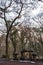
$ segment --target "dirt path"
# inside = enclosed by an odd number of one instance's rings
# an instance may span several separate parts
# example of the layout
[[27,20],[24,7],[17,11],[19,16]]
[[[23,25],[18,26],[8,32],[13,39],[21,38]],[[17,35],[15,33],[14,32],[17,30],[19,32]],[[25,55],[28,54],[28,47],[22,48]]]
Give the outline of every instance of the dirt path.
[[38,62],[26,61],[28,62],[24,61],[25,62],[19,61],[2,61],[1,60],[0,65],[43,65],[43,62],[39,62],[38,60]]

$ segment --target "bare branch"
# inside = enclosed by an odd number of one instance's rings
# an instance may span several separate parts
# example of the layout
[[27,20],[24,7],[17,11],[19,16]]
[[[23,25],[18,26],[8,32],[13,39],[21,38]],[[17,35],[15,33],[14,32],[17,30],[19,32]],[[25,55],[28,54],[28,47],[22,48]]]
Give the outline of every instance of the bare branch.
[[1,7],[0,6],[0,11],[4,12],[5,9]]
[[43,23],[42,25],[41,21],[39,21],[42,26],[43,26]]
[[4,12],[5,11],[11,6],[12,2],[12,0],[11,0],[8,6],[6,7],[5,5],[5,8],[0,7],[0,11]]
[[7,30],[8,30],[8,26],[5,14],[5,10],[4,12],[4,18],[6,25]]
[[10,26],[9,31],[11,29],[13,24],[19,17],[21,13],[23,6],[22,2],[20,2],[22,6],[21,5],[21,9],[18,15],[12,22]]
[[11,6],[12,2],[12,0],[11,0],[9,5],[6,7],[5,8],[7,9]]
[[0,16],[0,18],[4,19],[4,17]]
[[39,25],[40,22],[36,21],[33,17],[32,19]]

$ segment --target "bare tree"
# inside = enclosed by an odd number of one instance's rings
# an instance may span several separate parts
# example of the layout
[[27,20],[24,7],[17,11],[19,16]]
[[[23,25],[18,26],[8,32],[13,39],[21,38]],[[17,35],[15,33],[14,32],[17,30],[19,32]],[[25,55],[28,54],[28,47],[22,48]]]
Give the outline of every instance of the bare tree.
[[10,33],[10,38],[14,49],[13,54],[14,59],[16,59],[16,54],[15,56],[17,46],[18,40],[17,39],[18,35],[18,31],[15,27],[15,30],[12,30],[14,31]]
[[[7,13],[11,11],[8,11],[8,8],[12,6],[12,4],[13,0],[10,0],[10,2],[7,7],[6,4],[7,2],[5,0],[4,7],[5,8],[1,7],[0,8],[0,18],[3,19],[4,19],[7,31],[5,32],[7,33],[6,36],[6,58],[8,58],[8,37],[10,32],[13,25],[14,22],[15,24],[15,22],[20,16],[23,6],[23,4],[21,0],[20,1],[19,3],[21,4],[21,8],[16,18],[15,16],[14,18],[11,22],[11,20],[7,20],[6,16],[6,12]],[[19,23],[17,23],[13,26],[15,26]],[[14,0],[14,1],[15,1],[16,0]],[[3,3],[2,2],[2,4],[3,4]],[[15,5],[14,4],[14,6],[15,6]]]

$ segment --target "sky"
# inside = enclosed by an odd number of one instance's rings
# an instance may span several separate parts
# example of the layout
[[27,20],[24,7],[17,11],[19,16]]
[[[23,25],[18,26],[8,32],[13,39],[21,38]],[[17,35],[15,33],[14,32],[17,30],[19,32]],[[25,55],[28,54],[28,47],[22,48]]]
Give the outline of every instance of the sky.
[[37,5],[37,8],[33,10],[32,9],[31,15],[33,15],[33,17],[37,15],[38,15],[38,14],[43,12],[43,2],[41,2],[39,1]]
[[[35,22],[33,19],[38,20],[37,18],[38,15],[40,15],[41,13],[43,13],[43,0],[39,1],[38,0],[22,0],[23,3],[25,3],[25,4],[21,13],[21,18],[16,20],[16,22],[20,22],[20,23],[23,22],[23,25],[29,25],[30,22],[31,26],[35,27],[36,26],[39,27],[38,23]],[[8,10],[12,10],[13,11],[7,14],[6,14],[6,16],[8,20],[11,20],[18,15],[16,12],[18,10],[18,11],[20,10],[20,5],[18,5],[16,3],[12,3],[12,7],[9,8]],[[0,30],[6,30],[6,28],[5,28],[5,22],[3,20],[0,19],[0,22],[2,22],[0,23]],[[6,6],[8,6],[9,3],[9,0],[6,0],[7,2]],[[5,2],[5,0],[0,0],[0,3],[2,1],[2,2]],[[2,7],[2,5],[0,4],[0,7]],[[14,4],[16,5],[14,6]],[[3,7],[4,8],[4,6]],[[15,7],[13,8],[13,7]],[[15,8],[15,9],[14,9]],[[43,15],[42,15],[43,16]]]
[[[42,14],[41,13],[43,13],[43,2],[42,1],[34,0],[29,0],[31,1],[28,0],[27,2],[28,4],[24,6],[25,10],[24,8],[25,11],[22,13],[24,13],[23,17],[24,15],[24,22],[25,20],[24,25],[28,26],[27,25],[31,25],[33,27],[41,27],[37,24],[40,24],[35,22],[35,20],[37,21],[38,21],[38,18],[41,18],[37,16]],[[33,19],[34,19],[35,19],[34,21]],[[29,24],[29,23],[30,23],[31,24]],[[42,15],[42,16],[43,16],[43,15]]]

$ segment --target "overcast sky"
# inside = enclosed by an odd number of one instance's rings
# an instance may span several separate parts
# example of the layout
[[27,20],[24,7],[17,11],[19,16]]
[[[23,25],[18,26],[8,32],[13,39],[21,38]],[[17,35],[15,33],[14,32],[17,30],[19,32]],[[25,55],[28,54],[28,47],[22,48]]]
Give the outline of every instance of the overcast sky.
[[[21,23],[21,22],[25,22],[23,24],[24,26],[26,22],[26,25],[28,25],[29,21],[32,26],[36,26],[39,27],[39,25],[32,19],[34,18],[35,20],[35,17],[37,21],[37,18],[36,17],[42,13],[43,13],[43,0],[40,1],[36,0],[22,0],[24,4],[24,2],[27,4],[25,4],[21,13],[21,18],[19,19],[17,19],[16,23],[17,21]],[[12,6],[13,8],[14,4],[13,3],[11,8],[8,9],[11,10],[13,11],[11,12],[7,14],[6,13],[7,19],[11,19],[11,20],[18,15],[15,11],[18,9],[20,9],[20,5],[17,5],[15,2],[15,8],[17,9],[13,10]],[[0,30],[5,30],[6,29],[5,26],[5,22],[4,21],[0,19],[0,23],[1,21],[0,26]],[[6,7],[9,3],[9,0],[8,1],[6,0],[7,2]],[[0,2],[3,1],[1,2],[5,2],[5,0],[0,0]],[[0,7],[3,7],[1,5],[0,3]],[[43,16],[43,15],[42,14],[42,16]]]

